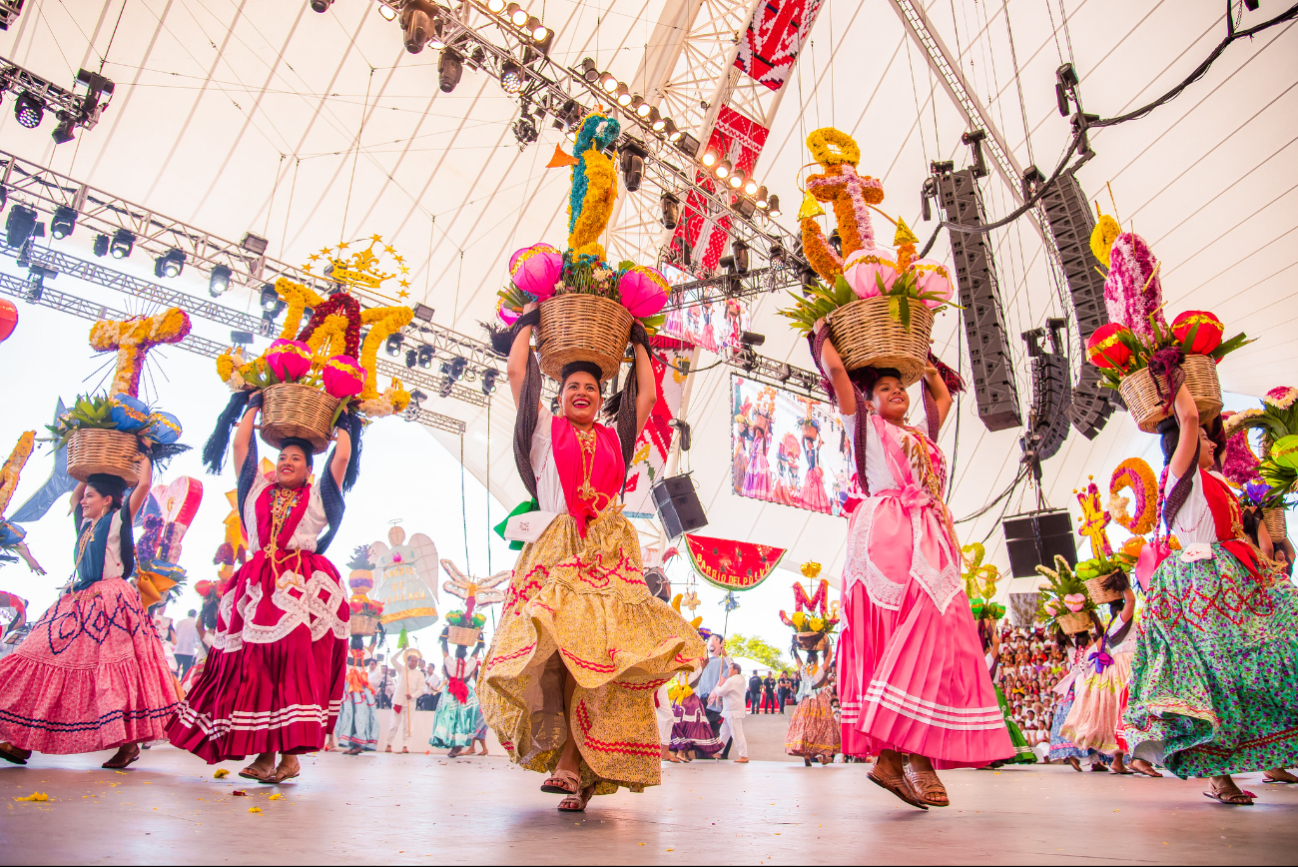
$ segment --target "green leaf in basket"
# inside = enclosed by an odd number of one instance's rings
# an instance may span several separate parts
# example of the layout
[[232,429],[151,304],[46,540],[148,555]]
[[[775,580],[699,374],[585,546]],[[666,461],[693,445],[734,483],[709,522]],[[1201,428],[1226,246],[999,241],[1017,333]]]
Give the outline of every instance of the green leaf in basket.
[[901,318],[900,303],[901,299],[897,296],[889,296],[888,299],[889,314],[896,320],[900,322]]
[[900,317],[900,322],[906,331],[911,331],[911,307],[910,305],[911,299],[904,295],[896,296],[899,303]]

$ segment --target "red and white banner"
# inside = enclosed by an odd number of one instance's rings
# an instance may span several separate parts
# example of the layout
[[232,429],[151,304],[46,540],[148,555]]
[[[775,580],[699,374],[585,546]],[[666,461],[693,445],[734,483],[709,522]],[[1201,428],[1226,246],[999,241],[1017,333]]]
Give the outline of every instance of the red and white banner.
[[741,42],[735,65],[754,79],[772,90],[779,90],[786,82],[797,60],[802,46],[823,4],[823,0],[765,0],[758,6]]

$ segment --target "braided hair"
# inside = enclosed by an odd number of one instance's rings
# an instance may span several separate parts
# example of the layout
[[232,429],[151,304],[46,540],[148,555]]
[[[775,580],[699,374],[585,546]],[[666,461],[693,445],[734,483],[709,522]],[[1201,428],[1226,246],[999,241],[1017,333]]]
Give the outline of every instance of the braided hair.
[[1164,466],[1159,488],[1163,523],[1170,534],[1177,515],[1192,491],[1195,477],[1199,470],[1199,461],[1201,444],[1196,441],[1195,452],[1191,467],[1182,477],[1178,478],[1171,491],[1164,493],[1171,460],[1180,440],[1180,425],[1174,416],[1159,422],[1157,429],[1164,458]]

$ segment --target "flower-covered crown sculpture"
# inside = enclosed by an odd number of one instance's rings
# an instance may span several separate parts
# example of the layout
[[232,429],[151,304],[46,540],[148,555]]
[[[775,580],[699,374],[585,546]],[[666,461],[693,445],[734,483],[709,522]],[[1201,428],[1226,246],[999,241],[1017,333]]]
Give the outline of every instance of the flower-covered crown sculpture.
[[795,611],[791,616],[781,609],[779,618],[786,625],[794,629],[804,647],[809,649],[827,634],[832,634],[838,625],[838,604],[829,604],[829,581],[821,578],[818,585],[814,583],[820,574],[821,565],[813,560],[801,565],[801,573],[816,589],[810,597],[801,583],[795,582],[793,588]]

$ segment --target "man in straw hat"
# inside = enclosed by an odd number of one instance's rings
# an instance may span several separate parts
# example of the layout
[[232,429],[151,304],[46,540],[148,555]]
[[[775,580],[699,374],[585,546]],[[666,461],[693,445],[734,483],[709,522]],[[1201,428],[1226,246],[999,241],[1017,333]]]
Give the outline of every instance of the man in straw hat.
[[393,744],[400,744],[400,752],[409,753],[405,740],[412,735],[412,719],[415,708],[415,700],[422,694],[425,684],[425,675],[418,669],[423,655],[415,648],[408,648],[399,655],[396,661],[397,672],[395,689],[392,699],[392,715],[387,737],[385,752],[393,752]]

